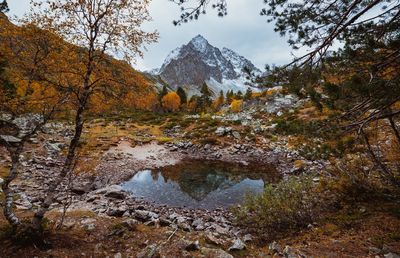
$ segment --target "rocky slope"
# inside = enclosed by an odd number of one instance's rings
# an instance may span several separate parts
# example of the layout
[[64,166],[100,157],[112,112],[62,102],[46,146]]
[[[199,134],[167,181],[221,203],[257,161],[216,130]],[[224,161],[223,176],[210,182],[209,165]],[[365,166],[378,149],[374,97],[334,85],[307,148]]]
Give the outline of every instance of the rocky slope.
[[198,35],[187,44],[177,48],[168,55],[160,69],[156,69],[152,70],[153,75],[158,76],[158,80],[165,81],[174,91],[179,86],[184,86],[190,95],[197,94],[202,84],[206,82],[213,92],[216,94],[221,90],[225,92],[232,89],[235,92],[240,91],[244,92],[249,86],[257,90],[251,82],[248,74],[242,70],[246,68],[256,75],[262,72],[246,58],[227,48],[219,49],[213,46],[202,36]]

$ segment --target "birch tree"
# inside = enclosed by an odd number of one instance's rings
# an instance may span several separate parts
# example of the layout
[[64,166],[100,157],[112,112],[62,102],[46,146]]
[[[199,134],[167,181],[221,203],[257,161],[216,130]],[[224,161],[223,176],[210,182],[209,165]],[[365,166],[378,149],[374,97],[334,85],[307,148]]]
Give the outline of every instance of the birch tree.
[[70,142],[63,166],[56,178],[50,185],[45,199],[34,215],[32,223],[36,229],[40,229],[42,220],[56,196],[57,188],[67,175],[72,170],[79,142],[84,126],[84,116],[92,95],[100,85],[105,85],[114,78],[104,77],[99,70],[99,66],[108,59],[110,54],[124,58],[127,62],[132,62],[136,55],[142,55],[142,45],[157,41],[158,34],[154,32],[145,32],[140,28],[143,22],[151,20],[147,9],[149,0],[54,0],[38,1],[32,0],[32,12],[28,19],[37,26],[55,33],[70,43],[79,46],[81,49],[78,63],[71,64],[70,73],[76,75],[72,91],[75,96],[75,126],[74,134]]
[[0,18],[0,38],[2,42],[0,50],[0,146],[5,147],[11,159],[11,167],[1,187],[5,198],[3,212],[6,219],[14,228],[21,224],[20,220],[13,211],[14,193],[10,186],[12,182],[18,175],[21,155],[28,140],[36,134],[54,116],[61,106],[68,98],[66,93],[57,89],[55,85],[41,79],[45,73],[48,78],[52,75],[56,60],[62,56],[62,50],[59,39],[46,32],[28,24],[18,27],[9,22],[5,16]]

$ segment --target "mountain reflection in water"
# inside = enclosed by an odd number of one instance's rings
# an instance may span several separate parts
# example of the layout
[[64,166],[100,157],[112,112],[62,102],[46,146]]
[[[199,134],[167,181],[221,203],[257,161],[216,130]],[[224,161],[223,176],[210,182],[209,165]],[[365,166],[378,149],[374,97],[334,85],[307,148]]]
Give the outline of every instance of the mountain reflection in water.
[[122,187],[136,197],[141,197],[148,201],[152,201],[159,204],[166,204],[170,206],[195,208],[212,209],[219,207],[227,207],[242,202],[246,194],[258,194],[262,192],[265,184],[276,178],[276,172],[273,168],[269,167],[258,168],[253,166],[245,166],[235,165],[228,163],[220,162],[198,161],[192,160],[190,161],[185,161],[176,165],[168,166],[154,170],[144,170],[140,171],[132,178],[128,181],[122,184]]

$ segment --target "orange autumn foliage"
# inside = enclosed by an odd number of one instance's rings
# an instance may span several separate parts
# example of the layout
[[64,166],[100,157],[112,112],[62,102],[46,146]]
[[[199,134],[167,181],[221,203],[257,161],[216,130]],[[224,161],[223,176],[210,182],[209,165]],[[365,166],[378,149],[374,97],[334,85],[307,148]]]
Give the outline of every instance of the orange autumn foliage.
[[172,111],[173,112],[178,110],[181,102],[180,97],[174,92],[170,92],[162,98],[162,107],[168,111]]
[[[50,107],[60,100],[60,89],[56,85],[62,85],[78,91],[81,86],[79,77],[83,69],[81,61],[85,54],[81,49],[62,40],[55,35],[37,28],[31,25],[17,26],[11,23],[5,16],[0,16],[0,61],[7,61],[6,74],[15,87],[16,96],[7,99],[4,90],[0,86],[0,101],[5,109],[13,112],[17,109],[21,112],[40,112],[46,106]],[[139,72],[135,70],[126,62],[114,59],[110,55],[106,61],[100,64],[94,72],[93,79],[103,81],[96,88],[89,103],[89,112],[95,114],[103,114],[128,109],[153,110],[158,101],[154,84]],[[59,114],[70,117],[74,111],[73,107],[77,100],[72,93],[67,102],[63,102]],[[51,83],[41,79],[41,73],[46,76],[46,80],[50,79]],[[63,69],[73,72],[62,73]],[[29,76],[34,71],[35,76]],[[39,64],[35,59],[36,57],[40,62]],[[39,57],[35,56],[39,52]]]

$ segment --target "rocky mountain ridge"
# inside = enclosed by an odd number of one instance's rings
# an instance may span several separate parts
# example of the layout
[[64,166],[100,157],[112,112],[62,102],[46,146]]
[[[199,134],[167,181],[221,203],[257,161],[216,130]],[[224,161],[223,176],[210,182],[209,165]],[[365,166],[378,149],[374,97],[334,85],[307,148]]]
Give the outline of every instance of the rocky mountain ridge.
[[224,47],[222,50],[213,46],[201,35],[197,35],[187,44],[177,48],[171,51],[160,68],[152,70],[152,74],[159,77],[159,79],[165,82],[174,90],[179,86],[183,87],[187,90],[189,95],[197,94],[202,84],[206,82],[215,95],[220,91],[226,92],[231,89],[235,92],[240,91],[244,92],[248,87],[252,87],[254,90],[258,90],[251,82],[249,74],[245,72],[245,69],[251,72],[255,75],[261,74],[261,71],[249,60],[230,49]]

